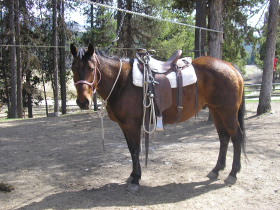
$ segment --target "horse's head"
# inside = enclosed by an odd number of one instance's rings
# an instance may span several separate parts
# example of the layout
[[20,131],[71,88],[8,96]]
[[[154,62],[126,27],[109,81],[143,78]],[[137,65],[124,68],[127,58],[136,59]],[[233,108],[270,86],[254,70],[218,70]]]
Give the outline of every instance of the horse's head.
[[91,105],[92,101],[92,97],[95,89],[97,80],[96,78],[96,74],[97,64],[98,60],[95,53],[93,45],[90,43],[87,50],[83,49],[77,49],[72,43],[70,47],[73,56],[73,60],[72,67],[74,83],[77,91],[77,98],[76,102],[78,106],[82,109],[89,109]]

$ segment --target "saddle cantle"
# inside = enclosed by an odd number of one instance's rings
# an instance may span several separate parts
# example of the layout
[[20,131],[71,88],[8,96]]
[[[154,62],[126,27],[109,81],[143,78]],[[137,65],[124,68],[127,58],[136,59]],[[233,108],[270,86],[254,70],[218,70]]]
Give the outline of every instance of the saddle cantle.
[[171,69],[174,69],[178,60],[181,56],[182,54],[182,50],[178,50],[173,53],[173,55],[166,61],[160,61],[155,59],[151,57],[150,58],[149,65],[152,71],[156,73],[165,73]]

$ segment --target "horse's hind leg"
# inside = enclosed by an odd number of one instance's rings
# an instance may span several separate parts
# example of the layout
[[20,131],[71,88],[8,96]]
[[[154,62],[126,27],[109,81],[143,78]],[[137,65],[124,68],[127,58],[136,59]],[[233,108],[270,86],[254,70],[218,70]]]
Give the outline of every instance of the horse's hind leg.
[[207,177],[210,179],[217,179],[219,175],[219,171],[223,170],[225,168],[226,164],[226,157],[229,141],[230,137],[224,126],[221,118],[220,117],[218,113],[213,110],[211,110],[212,118],[213,116],[214,122],[216,127],[220,142],[220,147],[218,159],[215,167],[208,173]]
[[235,127],[235,128],[231,130],[230,134],[233,145],[234,152],[233,159],[232,169],[229,175],[225,180],[225,182],[229,184],[233,184],[236,182],[237,178],[236,176],[237,172],[239,172],[241,168],[241,149],[243,141],[243,133],[237,121],[235,123],[234,121]]
[[229,175],[225,180],[226,183],[233,184],[235,183],[237,179],[236,174],[240,171],[241,167],[241,149],[243,145],[244,137],[238,121],[237,116],[234,111],[229,111],[229,110],[222,116],[224,126],[225,126],[227,132],[232,140],[234,152],[233,157],[232,169]]

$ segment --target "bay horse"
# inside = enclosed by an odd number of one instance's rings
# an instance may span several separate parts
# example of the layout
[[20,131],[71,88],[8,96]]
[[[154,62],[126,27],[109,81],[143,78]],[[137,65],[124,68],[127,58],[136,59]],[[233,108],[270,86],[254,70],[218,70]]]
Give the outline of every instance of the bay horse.
[[[133,192],[139,190],[139,181],[141,178],[141,169],[139,159],[142,120],[143,116],[143,91],[141,87],[136,87],[132,81],[132,58],[129,62],[113,58],[96,53],[93,45],[89,44],[88,49],[78,49],[72,43],[70,47],[73,57],[73,61],[72,65],[73,77],[77,92],[77,105],[82,109],[89,109],[91,105],[93,92],[96,90],[101,97],[107,101],[106,108],[110,119],[118,123],[125,137],[131,156],[133,169],[127,181],[129,183],[128,190]],[[244,82],[240,72],[231,63],[208,56],[195,58],[192,63],[194,67],[197,77],[197,83],[183,88],[183,110],[180,122],[185,121],[192,117],[205,106],[209,107],[220,141],[220,147],[218,159],[215,167],[206,175],[210,179],[215,179],[219,176],[219,171],[224,169],[226,164],[226,154],[230,138],[234,149],[232,169],[225,181],[227,183],[234,184],[237,179],[236,174],[241,170],[241,151],[245,152],[245,140],[244,117],[245,108],[244,93]],[[172,105],[162,113],[163,121],[164,124],[170,124],[177,123],[176,119],[177,109],[176,88],[172,88]],[[198,91],[198,95],[196,99],[196,91]]]

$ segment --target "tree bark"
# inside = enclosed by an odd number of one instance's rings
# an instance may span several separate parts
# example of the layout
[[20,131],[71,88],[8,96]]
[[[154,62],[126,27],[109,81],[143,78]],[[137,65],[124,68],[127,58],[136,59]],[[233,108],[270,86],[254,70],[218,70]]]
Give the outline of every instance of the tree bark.
[[[61,61],[60,76],[61,94],[61,104],[62,114],[66,114],[66,77],[65,56],[65,48],[63,47],[64,48],[60,48],[61,52]],[[61,20],[61,41],[62,46],[64,46],[66,45],[65,28],[66,24],[65,26],[64,11],[64,1],[61,1],[61,16],[60,14]]]
[[[19,46],[17,46],[16,49],[17,73],[17,112],[18,118],[22,118],[23,116],[23,110],[22,91],[22,77],[21,58],[21,50]],[[16,45],[20,45],[20,24],[19,13],[20,15],[19,8],[19,0],[15,0],[15,32],[16,36],[15,37]]]
[[[1,58],[0,62],[1,66],[0,67],[3,73],[4,83],[5,92],[6,98],[7,101],[6,101],[8,109],[9,111],[10,109],[10,97],[8,88],[9,86],[7,79],[7,71],[8,71],[6,67],[5,69],[4,62],[3,55],[4,57],[3,51],[3,47],[1,47]],[[2,24],[1,25],[0,33],[1,37],[1,43],[4,43],[4,28],[3,30],[4,24]],[[1,22],[3,23],[3,2],[0,3],[1,7],[0,13],[1,15]]]
[[[210,0],[210,11],[209,20],[210,18],[209,25],[210,29],[221,31],[222,31],[223,27],[222,26],[222,6],[223,0]],[[220,59],[222,58],[222,41],[223,37],[222,33],[216,32],[210,32],[209,30],[209,55]],[[212,117],[210,111],[208,121],[212,121]]]
[[[28,118],[33,118],[32,99],[32,95],[31,88],[32,90],[31,81],[32,73],[30,69],[29,63],[28,61],[26,68],[26,75],[27,91],[26,90],[27,98],[27,102],[28,114]],[[26,56],[29,57],[29,55]]]
[[11,82],[11,95],[10,93],[11,99],[11,108],[9,111],[9,117],[12,118],[17,118],[17,83],[16,64],[16,56],[15,37],[15,26],[14,21],[15,23],[14,16],[14,0],[9,0],[9,13],[10,33],[10,45],[11,45],[9,49],[10,49],[10,62]]
[[[91,31],[94,26],[94,11],[93,4],[91,4],[90,13],[90,19]],[[95,92],[93,96],[94,110],[95,111],[99,110],[98,109],[97,100],[97,93]],[[94,1],[92,0],[91,0],[92,2]]]
[[257,115],[259,115],[267,112],[271,110],[271,98],[272,86],[273,68],[276,46],[276,35],[279,16],[279,12],[278,10],[279,4],[279,0],[270,0],[269,9],[269,13],[267,29],[266,48],[266,53],[264,63],[264,68],[262,78],[262,82],[259,100],[259,102],[257,110]]
[[[121,11],[117,11],[117,30],[119,29],[121,22],[122,17],[122,13]],[[123,47],[122,43],[123,37],[124,32],[121,30],[119,36],[118,42],[116,43],[118,43],[118,47]],[[122,9],[123,7],[123,2],[122,0],[118,0],[118,8]]]
[[45,81],[44,77],[44,73],[42,70],[42,76],[43,88],[44,96],[45,104],[46,110],[45,108],[46,114],[46,116],[49,116],[48,109],[48,105],[46,93]]
[[[210,28],[211,29],[215,30],[222,31],[223,27],[222,26],[222,10],[223,0],[211,0],[210,3]],[[222,49],[223,35],[222,33],[214,32],[209,32],[209,55],[218,58],[222,59]]]
[[[133,39],[131,21],[132,23],[132,14],[128,14],[126,15],[127,19],[127,29],[126,46],[124,47],[131,48],[133,47]],[[132,0],[127,0],[127,10],[132,11]],[[127,58],[128,57],[133,57],[133,50],[128,50]]]
[[58,57],[58,51],[57,42],[58,44],[57,37],[57,0],[54,0],[52,1],[53,5],[53,44],[54,48],[53,52],[53,56],[54,74],[54,95],[54,116],[58,116],[59,114],[58,96]]
[[[205,56],[205,50],[204,52],[206,45],[206,31],[204,30],[196,29],[195,32],[195,57]],[[206,28],[206,11],[207,1],[205,0],[196,0],[196,26]]]

